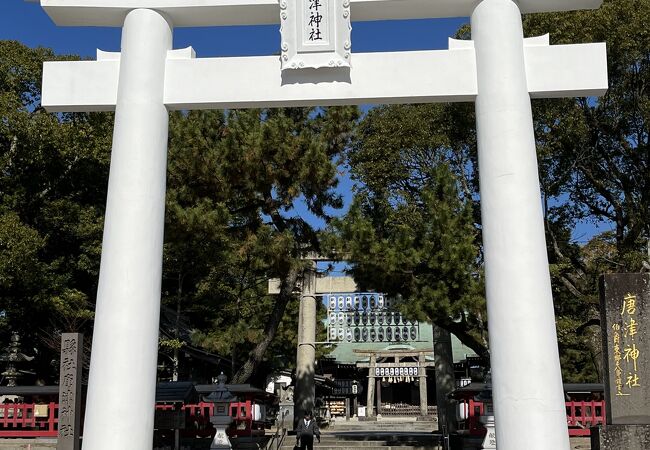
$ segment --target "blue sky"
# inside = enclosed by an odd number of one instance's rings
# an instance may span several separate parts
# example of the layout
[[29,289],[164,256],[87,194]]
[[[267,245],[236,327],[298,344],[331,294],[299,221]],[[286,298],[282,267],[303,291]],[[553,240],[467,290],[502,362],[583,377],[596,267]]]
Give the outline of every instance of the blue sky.
[[[31,47],[40,46],[52,47],[57,53],[72,53],[84,56],[94,56],[96,47],[107,51],[119,51],[120,37],[120,30],[115,28],[69,27],[56,27],[37,3],[27,3],[22,0],[0,0],[0,39],[15,39]],[[447,48],[447,38],[453,35],[460,25],[469,21],[465,18],[451,19],[405,21],[387,21],[354,23],[352,40],[354,52],[393,51],[435,49]],[[197,52],[198,57],[221,56],[268,55],[279,53],[279,26],[240,27],[184,28],[175,29],[174,45],[177,49],[192,45]]]
[[[70,27],[56,27],[37,3],[31,3],[20,0],[0,0],[0,39],[13,39],[31,47],[41,46],[50,47],[59,54],[75,54],[87,57],[94,57],[97,48],[107,51],[119,51],[121,30],[116,28]],[[396,21],[354,22],[352,34],[353,52],[365,52],[447,49],[447,38],[453,35],[460,26],[468,22],[467,18]],[[174,48],[194,47],[198,57],[228,56],[270,55],[279,53],[279,25],[268,26],[191,28],[178,28],[174,34]],[[612,228],[604,224],[583,223],[579,225],[574,234],[574,239],[584,242],[597,232]],[[351,198],[351,182],[345,173],[341,180],[340,189],[348,205]],[[297,205],[297,212],[304,215],[304,207]]]
[[[37,3],[28,3],[21,0],[0,0],[0,39],[15,39],[31,47],[42,46],[51,47],[59,54],[75,54],[87,57],[94,57],[98,48],[105,51],[120,51],[120,28],[68,27],[56,27]],[[467,18],[450,19],[399,21],[358,22],[353,24],[352,39],[354,52],[402,51],[409,50],[447,49],[447,39],[463,24],[468,22]],[[194,47],[198,57],[267,55],[278,54],[280,42],[279,25],[266,26],[251,26],[196,28],[177,28],[174,33],[174,48]],[[351,199],[351,182],[344,172],[341,179],[340,189],[348,205]],[[306,215],[305,207],[297,205],[298,212]],[[312,217],[311,221],[319,225],[323,223]]]

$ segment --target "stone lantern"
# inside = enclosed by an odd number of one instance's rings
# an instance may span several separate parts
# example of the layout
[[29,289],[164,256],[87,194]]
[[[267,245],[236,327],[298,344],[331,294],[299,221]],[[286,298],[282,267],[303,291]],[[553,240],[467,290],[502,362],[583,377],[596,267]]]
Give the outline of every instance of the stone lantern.
[[210,422],[216,427],[216,433],[209,450],[228,450],[232,449],[232,445],[226,433],[226,430],[233,420],[230,414],[230,403],[238,401],[226,387],[227,376],[222,373],[217,377],[218,383],[214,391],[209,396],[202,398],[206,402],[214,403],[214,415],[210,418]]
[[14,331],[11,336],[11,341],[4,354],[0,355],[0,361],[7,362],[6,370],[1,374],[7,381],[7,386],[12,387],[17,386],[17,379],[23,374],[17,369],[16,364],[19,363],[32,361],[35,357],[30,357],[22,353],[20,347],[20,335]]
[[480,419],[481,423],[483,423],[487,431],[485,438],[482,444],[482,449],[496,449],[496,437],[495,422],[492,391],[491,378],[491,373],[489,370],[485,377],[485,388],[476,396],[476,400],[483,402],[484,406],[484,412]]

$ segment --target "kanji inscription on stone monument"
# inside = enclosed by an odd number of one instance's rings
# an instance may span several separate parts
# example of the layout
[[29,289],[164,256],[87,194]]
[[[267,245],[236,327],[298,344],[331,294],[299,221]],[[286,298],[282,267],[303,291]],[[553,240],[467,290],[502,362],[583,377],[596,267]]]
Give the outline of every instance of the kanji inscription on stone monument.
[[61,338],[59,397],[58,431],[57,450],[78,450],[80,446],[79,436],[80,432],[81,404],[81,387],[83,360],[83,335],[78,333],[64,333]]
[[650,274],[609,274],[601,277],[601,306],[603,337],[603,348],[607,350],[605,355],[607,420],[607,424],[650,424]]

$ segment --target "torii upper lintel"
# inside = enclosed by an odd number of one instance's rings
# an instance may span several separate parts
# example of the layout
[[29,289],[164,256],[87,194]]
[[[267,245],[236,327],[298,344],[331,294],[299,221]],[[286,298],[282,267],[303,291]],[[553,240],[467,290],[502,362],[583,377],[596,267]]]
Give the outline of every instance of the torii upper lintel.
[[[96,26],[121,27],[128,12],[134,9],[143,8],[156,10],[166,15],[172,22],[175,27],[183,27],[275,24],[279,23],[279,0],[41,0],[41,5],[56,24],[60,26]],[[356,21],[461,17],[469,17],[481,0],[351,0],[352,17]],[[598,8],[604,0],[517,0],[521,13],[550,12]]]

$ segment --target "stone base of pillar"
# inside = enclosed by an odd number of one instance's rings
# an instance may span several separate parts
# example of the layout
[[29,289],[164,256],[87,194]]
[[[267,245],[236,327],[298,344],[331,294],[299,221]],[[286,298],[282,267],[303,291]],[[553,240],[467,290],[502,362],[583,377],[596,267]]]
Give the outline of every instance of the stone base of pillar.
[[294,420],[294,406],[293,402],[280,402],[279,407],[280,410],[279,417],[277,421],[277,428],[291,429],[293,428]]
[[488,415],[486,416],[481,416],[480,420],[484,425],[487,431],[485,438],[482,444],[482,449],[488,449],[497,450],[496,439],[495,419],[493,415]]
[[605,428],[599,426],[591,428],[591,446],[592,450],[617,450],[621,449],[632,450],[645,450],[650,448],[650,425],[612,425],[608,424]]
[[212,443],[211,442],[210,450],[232,450],[232,445],[226,433],[226,428],[217,427],[217,430]]

